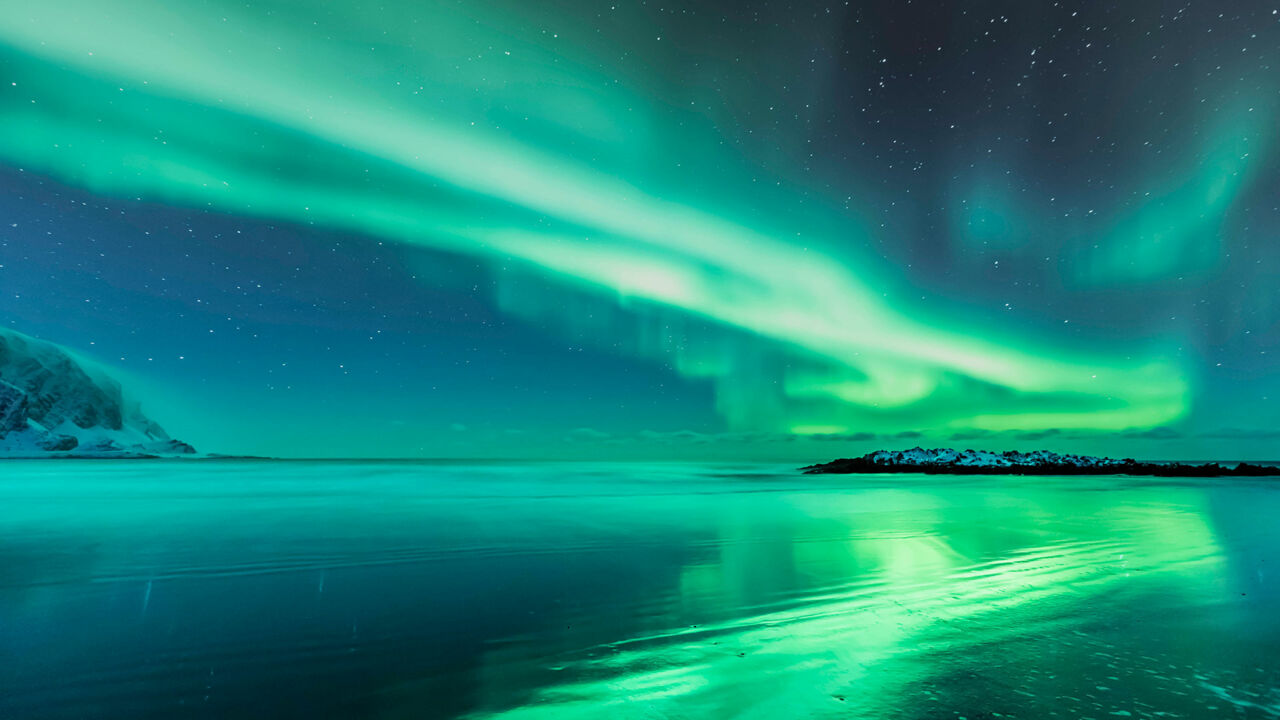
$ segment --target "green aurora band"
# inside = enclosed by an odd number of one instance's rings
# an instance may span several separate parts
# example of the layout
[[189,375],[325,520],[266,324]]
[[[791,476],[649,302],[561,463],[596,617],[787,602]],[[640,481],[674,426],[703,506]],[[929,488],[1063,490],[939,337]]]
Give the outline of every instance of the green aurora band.
[[[319,13],[304,3],[272,2],[251,9],[211,3],[61,1],[36,3],[0,1],[0,59],[7,75],[0,91],[0,156],[13,165],[84,186],[95,192],[334,228],[485,259],[497,270],[541,277],[542,307],[567,316],[566,292],[588,294],[635,311],[716,327],[715,343],[672,334],[632,344],[689,377],[710,379],[717,386],[719,408],[732,428],[822,435],[855,431],[1060,429],[1110,431],[1173,424],[1188,412],[1192,390],[1189,375],[1166,348],[1124,347],[1103,353],[1043,343],[1004,329],[965,326],[959,318],[909,316],[892,302],[896,290],[877,259],[831,248],[866,245],[865,230],[825,226],[829,238],[798,242],[788,219],[811,209],[767,206],[747,223],[729,219],[718,193],[695,194],[643,167],[651,153],[706,159],[672,174],[704,176],[702,187],[743,185],[743,168],[713,164],[724,140],[683,110],[660,107],[623,68],[607,68],[510,9],[500,10],[390,1],[376,11],[338,4]],[[1246,164],[1228,140],[1242,131],[1230,126],[1210,149],[1220,161],[1136,218],[1120,220],[1141,227],[1139,242],[1176,241],[1179,227],[1227,207]]]

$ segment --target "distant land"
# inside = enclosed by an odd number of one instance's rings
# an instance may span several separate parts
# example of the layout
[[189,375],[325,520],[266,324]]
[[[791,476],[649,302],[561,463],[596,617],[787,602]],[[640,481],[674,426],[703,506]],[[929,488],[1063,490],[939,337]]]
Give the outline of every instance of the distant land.
[[926,449],[917,447],[908,450],[896,451],[880,450],[855,458],[839,459],[802,468],[805,474],[860,474],[883,473],[1048,475],[1125,475],[1179,477],[1279,476],[1280,468],[1244,463],[1221,465],[1217,463],[1189,464],[1170,462],[1142,462],[1135,460],[1056,453],[1042,450],[1030,452],[1008,451],[1004,453],[944,448]]
[[139,406],[126,396],[120,384],[90,362],[79,359],[68,349],[6,329],[0,329],[0,458],[142,458],[190,456],[196,452],[190,445],[170,437],[159,425],[143,414]]

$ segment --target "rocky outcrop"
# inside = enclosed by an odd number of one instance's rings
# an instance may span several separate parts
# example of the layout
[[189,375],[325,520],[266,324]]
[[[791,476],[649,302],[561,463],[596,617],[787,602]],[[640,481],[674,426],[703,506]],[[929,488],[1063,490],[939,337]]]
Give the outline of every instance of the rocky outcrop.
[[128,457],[187,454],[195,452],[191,446],[172,439],[160,426],[143,414],[138,406],[127,399],[120,384],[90,363],[77,359],[70,350],[8,330],[0,330],[0,456],[59,456]]
[[1280,468],[1244,463],[1228,466],[1213,463],[1197,465],[1176,463],[1140,462],[1133,459],[1123,459],[1056,453],[1042,450],[1028,453],[1011,451],[1001,453],[970,450],[960,451],[948,448],[926,449],[918,447],[901,451],[880,450],[857,458],[847,458],[801,468],[806,474],[860,474],[883,473],[1052,475],[1132,475],[1178,477],[1256,476],[1280,476]]
[[25,429],[27,425],[28,414],[27,405],[27,394],[19,388],[7,382],[0,381],[0,438],[8,433]]

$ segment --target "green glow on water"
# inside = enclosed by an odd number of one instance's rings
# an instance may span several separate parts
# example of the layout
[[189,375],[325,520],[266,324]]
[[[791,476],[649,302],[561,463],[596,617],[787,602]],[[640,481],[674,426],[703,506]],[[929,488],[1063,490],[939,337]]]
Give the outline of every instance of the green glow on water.
[[[795,568],[841,568],[853,580],[828,586],[794,607],[767,609],[727,621],[628,639],[562,668],[560,673],[574,679],[543,687],[530,701],[505,711],[475,713],[474,718],[588,718],[605,712],[618,717],[695,716],[747,718],[792,717],[845,713],[881,716],[894,713],[937,668],[919,657],[961,655],[1012,640],[1028,632],[1050,632],[1064,604],[1085,604],[1121,591],[1135,582],[1185,584],[1191,603],[1203,592],[1223,589],[1227,568],[1214,533],[1198,512],[1141,504],[1104,507],[1088,502],[1093,539],[1024,547],[1013,555],[974,565],[963,547],[981,535],[981,524],[955,528],[956,511],[929,494],[903,490],[859,493],[856,499],[798,494],[788,500],[817,534],[792,543]],[[684,571],[681,603],[709,611],[722,604],[752,605],[738,590],[749,589],[767,560],[756,551],[759,528],[729,528],[718,540],[720,558]],[[1062,509],[1022,502],[996,490],[988,506],[1020,505],[1014,513],[1024,519],[1053,516]],[[1121,540],[1139,527],[1146,540],[1135,554]],[[985,628],[979,636],[955,630],[972,624]],[[502,675],[495,672],[493,694],[500,697]],[[848,534],[845,544],[818,540]],[[511,662],[499,652],[495,663]],[[944,536],[943,527],[963,536]]]
[[1082,478],[803,476],[786,467],[657,463],[167,462],[13,462],[1,484],[0,636],[15,662],[0,668],[0,713],[11,717],[65,716],[135,717],[195,701],[215,717],[252,707],[266,715],[513,718],[723,718],[1005,716],[1107,716],[1137,707],[1189,717],[1218,717],[1223,709],[1279,701],[1277,593],[1265,574],[1280,542],[1273,481]]

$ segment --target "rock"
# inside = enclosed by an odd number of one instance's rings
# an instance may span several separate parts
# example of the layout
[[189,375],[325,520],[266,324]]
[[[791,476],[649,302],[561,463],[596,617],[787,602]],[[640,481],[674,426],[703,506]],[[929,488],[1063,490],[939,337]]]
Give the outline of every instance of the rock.
[[1280,476],[1280,468],[1241,463],[1233,467],[1225,467],[1216,463],[1189,465],[1178,463],[1163,463],[1057,453],[1041,450],[1028,453],[1012,451],[1002,453],[968,450],[958,451],[950,448],[926,449],[917,447],[903,451],[876,451],[857,458],[847,458],[802,468],[806,474],[901,473],[950,474],[1083,475],[1099,475],[1118,474],[1174,477],[1257,476]]
[[194,454],[197,452],[195,448],[187,443],[172,439],[141,445],[134,449],[150,454],[165,455],[179,455]]
[[0,381],[0,439],[12,431],[24,430],[27,426],[27,396],[25,392],[10,383]]
[[126,397],[120,384],[91,362],[77,358],[74,353],[62,347],[9,330],[0,330],[0,456],[40,456],[49,454],[103,457],[193,454],[195,450],[189,445],[173,439],[155,422],[143,414],[137,404]]
[[52,452],[63,452],[73,450],[78,446],[79,442],[75,436],[65,435],[46,434],[40,437],[36,440],[36,444],[44,450]]

